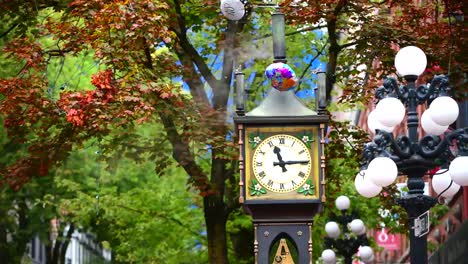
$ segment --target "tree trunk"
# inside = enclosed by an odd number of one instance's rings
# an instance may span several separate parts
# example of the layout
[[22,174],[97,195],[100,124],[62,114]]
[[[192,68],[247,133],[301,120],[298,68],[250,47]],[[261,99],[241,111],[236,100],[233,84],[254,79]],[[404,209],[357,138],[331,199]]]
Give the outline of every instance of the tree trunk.
[[228,264],[227,251],[226,224],[225,205],[221,198],[216,195],[204,197],[204,213],[207,232],[208,248],[209,263],[216,264]]
[[66,252],[72,236],[75,230],[75,228],[73,224],[70,224],[70,225],[63,243],[60,250],[60,257],[59,255],[60,262],[61,264],[65,264],[65,262]]
[[332,18],[327,21],[327,27],[330,46],[329,47],[328,55],[326,87],[327,103],[331,98],[331,94],[335,81],[336,75],[336,69],[338,61],[338,55],[342,49],[338,43],[339,39],[339,34],[340,34],[337,30],[337,18],[340,13],[347,3],[347,0],[341,0],[335,6]]
[[5,261],[5,263],[10,263],[11,261],[10,259],[7,241],[7,228],[6,219],[4,211],[0,209],[0,260]]
[[336,30],[336,20],[331,20],[327,22],[327,27],[329,36],[329,40],[330,44],[328,52],[328,60],[326,74],[326,97],[328,103],[331,98],[331,94],[335,81],[335,77],[338,58],[338,54],[340,50],[338,43],[338,38]]
[[27,244],[33,236],[33,233],[30,231],[28,231],[29,221],[27,217],[27,213],[29,209],[25,201],[20,199],[18,202],[18,226],[17,237],[15,242],[16,246],[15,258],[20,261],[26,252]]

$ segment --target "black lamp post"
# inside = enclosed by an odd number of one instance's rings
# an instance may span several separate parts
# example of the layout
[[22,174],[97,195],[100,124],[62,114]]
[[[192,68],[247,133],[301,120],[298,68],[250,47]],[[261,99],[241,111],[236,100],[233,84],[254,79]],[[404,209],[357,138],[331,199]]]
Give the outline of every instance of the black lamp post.
[[[368,246],[369,244],[366,234],[366,229],[363,221],[358,218],[358,215],[355,211],[349,212],[350,202],[349,198],[345,196],[339,196],[335,203],[337,208],[341,211],[341,215],[332,216],[325,227],[328,236],[324,239],[324,243],[327,249],[322,252],[322,259],[324,263],[331,264],[336,262],[335,252],[343,257],[345,264],[352,264],[353,257],[359,250],[361,260],[365,262],[369,262],[373,260],[374,256],[371,248]],[[341,233],[340,226],[343,228]]]
[[[428,210],[436,204],[437,199],[424,194],[425,183],[424,178],[428,171],[438,166],[449,168],[447,175],[451,177],[448,182],[447,191],[453,184],[468,185],[468,137],[468,127],[448,132],[448,126],[458,118],[458,104],[447,95],[450,89],[447,77],[442,75],[435,76],[429,86],[423,85],[416,87],[415,83],[419,75],[426,69],[426,56],[418,47],[410,46],[401,49],[395,59],[395,65],[399,74],[405,79],[406,85],[398,86],[396,79],[392,78],[385,79],[382,87],[377,88],[375,95],[379,102],[376,108],[368,117],[369,128],[375,131],[375,136],[372,142],[365,144],[364,157],[367,163],[356,179],[356,188],[363,196],[370,197],[377,195],[382,188],[392,184],[398,175],[404,175],[408,176],[407,185],[409,192],[395,202],[406,210],[410,221],[410,262],[420,264],[427,263],[427,243],[426,236],[429,229]],[[431,105],[421,118],[421,123],[426,135],[419,140],[418,131],[419,120],[417,112],[417,105],[426,103]],[[407,109],[407,125],[408,135],[402,135],[395,138],[392,133],[394,127],[402,122]]]

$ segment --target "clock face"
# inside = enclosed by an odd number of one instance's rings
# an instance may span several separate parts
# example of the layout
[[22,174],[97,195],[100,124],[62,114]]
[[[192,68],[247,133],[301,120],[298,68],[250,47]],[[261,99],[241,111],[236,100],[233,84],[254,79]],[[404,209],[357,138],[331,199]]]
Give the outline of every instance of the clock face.
[[285,134],[277,134],[269,137],[263,140],[256,148],[252,157],[252,166],[254,175],[263,187],[273,192],[283,193],[292,191],[297,189],[304,184],[307,180],[311,171],[312,165],[312,161],[310,153],[306,145],[299,139],[293,136]]

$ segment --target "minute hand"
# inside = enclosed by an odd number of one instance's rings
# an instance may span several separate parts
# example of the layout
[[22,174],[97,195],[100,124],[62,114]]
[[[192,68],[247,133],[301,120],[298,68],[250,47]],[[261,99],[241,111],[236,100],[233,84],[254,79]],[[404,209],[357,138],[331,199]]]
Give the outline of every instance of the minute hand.
[[310,162],[307,160],[303,160],[299,161],[291,161],[277,162],[273,162],[273,165],[276,166],[284,164],[284,165],[301,164],[307,164]]

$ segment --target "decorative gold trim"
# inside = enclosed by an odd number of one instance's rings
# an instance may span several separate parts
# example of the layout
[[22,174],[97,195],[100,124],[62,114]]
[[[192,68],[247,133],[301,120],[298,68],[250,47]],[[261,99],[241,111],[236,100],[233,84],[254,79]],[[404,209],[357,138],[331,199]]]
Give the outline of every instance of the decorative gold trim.
[[[321,132],[318,125],[306,125],[302,126],[279,126],[257,127],[245,127],[243,134],[244,143],[243,147],[245,155],[244,156],[244,180],[246,185],[253,179],[255,179],[252,168],[251,159],[255,149],[251,149],[249,141],[249,133],[254,132],[258,132],[264,134],[271,134],[265,136],[270,136],[276,134],[290,134],[299,133],[303,131],[312,131],[315,138],[318,138]],[[319,191],[320,182],[321,160],[320,162],[321,154],[319,150],[319,144],[322,144],[316,140],[311,146],[309,150],[313,159],[313,167],[309,177],[312,181],[317,191],[315,195],[307,196],[293,191],[286,193],[269,192],[266,194],[259,196],[251,196],[249,192],[245,189],[244,196],[246,200],[294,200],[301,199],[320,200],[322,195]]]
[[254,254],[255,264],[258,264],[258,253],[259,249],[258,248],[258,243],[259,245],[257,238],[257,229],[258,225],[256,224],[254,224]]
[[326,201],[325,191],[326,179],[325,181],[326,175],[325,176],[326,170],[326,166],[325,147],[325,125],[326,124],[322,123],[320,125],[321,141],[320,139],[321,148],[320,165],[322,178],[321,182],[322,188],[322,192],[321,201],[324,202]]
[[312,260],[313,242],[312,241],[312,223],[308,223],[309,231],[309,239],[308,243],[309,259],[309,264],[312,264],[313,263]]
[[240,190],[239,203],[243,204],[245,199],[244,190],[244,180],[243,182],[244,174],[244,154],[243,156],[245,146],[244,143],[244,137],[243,132],[244,134],[243,124],[238,124],[239,138],[238,142],[239,146],[239,192]]

